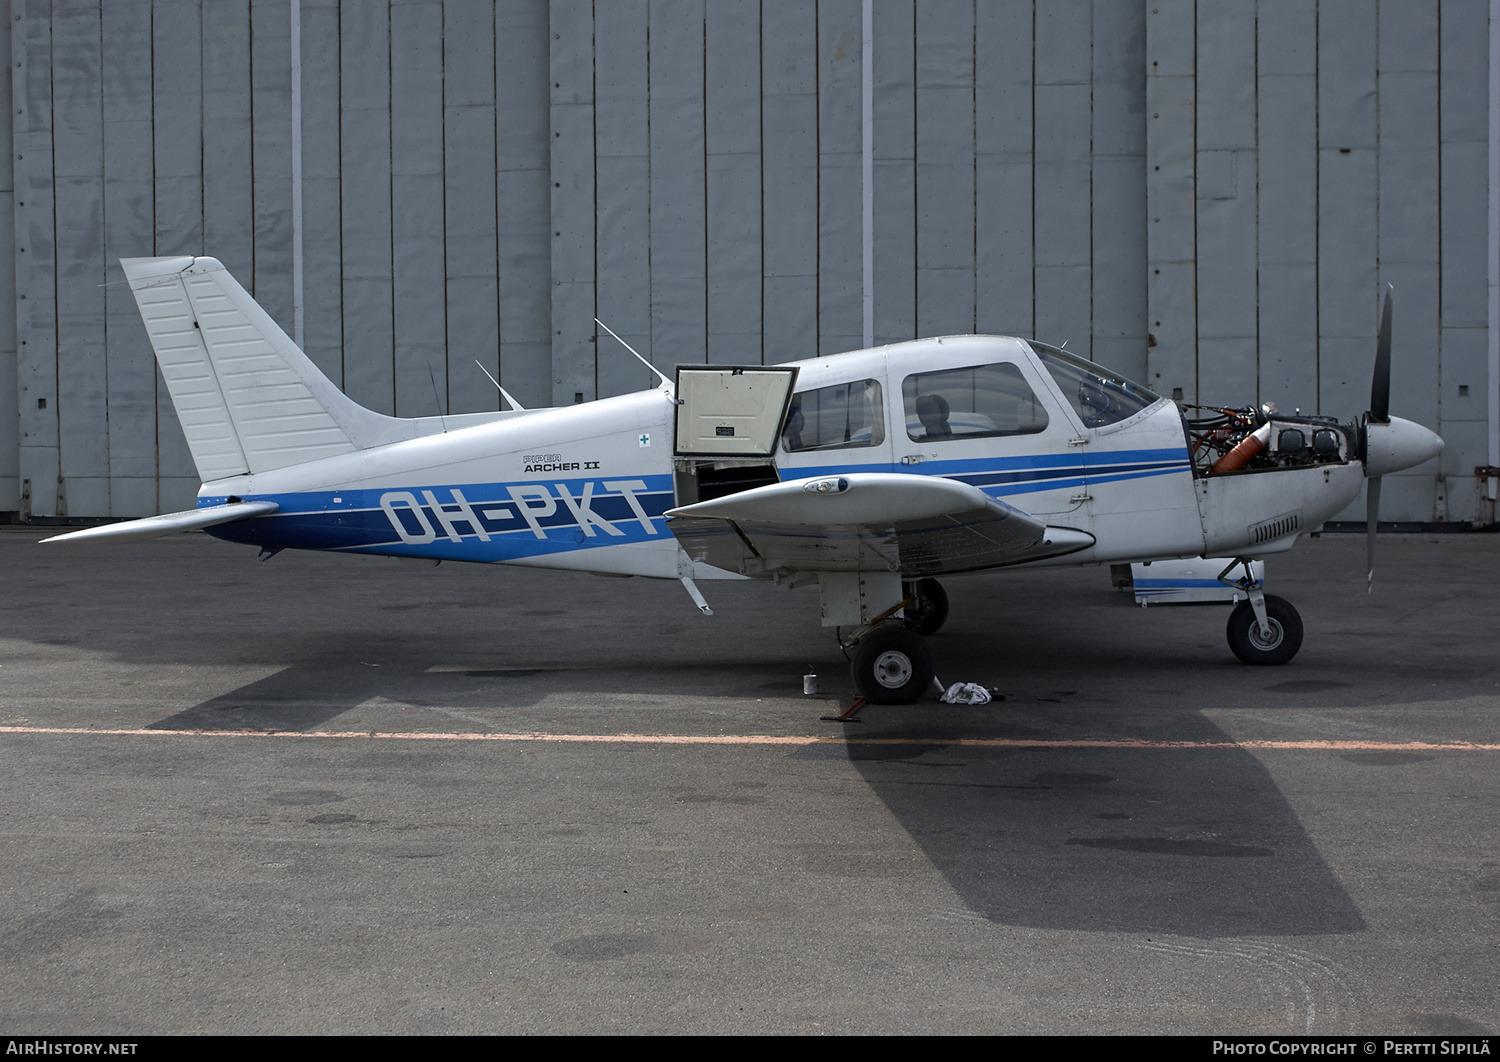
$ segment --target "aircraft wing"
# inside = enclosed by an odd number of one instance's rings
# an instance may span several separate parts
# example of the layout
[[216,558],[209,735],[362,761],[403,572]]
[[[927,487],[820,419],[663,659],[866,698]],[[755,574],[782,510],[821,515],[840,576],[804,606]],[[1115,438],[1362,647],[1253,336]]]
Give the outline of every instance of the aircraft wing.
[[279,504],[269,501],[238,501],[175,513],[91,527],[45,538],[41,542],[57,542],[67,540],[108,540],[123,541],[158,537],[178,532],[199,529],[272,513],[279,509]]
[[781,482],[670,510],[668,526],[692,560],[743,574],[837,571],[898,571],[909,577],[981,569],[1082,550],[1093,544],[1093,537],[1077,531],[1049,527],[1035,517],[960,481],[913,474],[852,473]]

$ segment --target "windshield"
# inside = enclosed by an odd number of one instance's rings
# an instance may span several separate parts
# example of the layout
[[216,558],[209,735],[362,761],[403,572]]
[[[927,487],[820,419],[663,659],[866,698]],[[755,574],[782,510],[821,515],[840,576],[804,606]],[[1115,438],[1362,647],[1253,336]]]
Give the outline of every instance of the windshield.
[[1103,367],[1060,349],[1031,339],[1029,344],[1087,427],[1098,428],[1125,420],[1158,401],[1159,396],[1139,384],[1111,372]]

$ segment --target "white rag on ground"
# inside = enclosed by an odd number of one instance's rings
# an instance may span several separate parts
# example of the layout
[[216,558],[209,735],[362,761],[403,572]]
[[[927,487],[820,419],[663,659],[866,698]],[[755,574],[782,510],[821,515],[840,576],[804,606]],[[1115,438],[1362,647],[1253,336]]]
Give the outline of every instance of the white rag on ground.
[[940,698],[940,702],[955,704],[981,704],[990,702],[992,698],[988,690],[979,684],[972,683],[955,683],[947,688]]

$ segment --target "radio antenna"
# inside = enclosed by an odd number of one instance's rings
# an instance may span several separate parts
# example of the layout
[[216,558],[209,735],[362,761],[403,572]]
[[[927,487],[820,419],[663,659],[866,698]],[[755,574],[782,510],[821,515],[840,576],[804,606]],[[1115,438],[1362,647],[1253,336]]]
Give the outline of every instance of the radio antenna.
[[674,386],[672,381],[617,334],[600,320],[595,318],[596,323],[618,341],[633,355],[639,360],[668,387]]
[[497,388],[505,400],[517,411],[525,411],[525,407],[519,403],[502,387],[497,379],[492,375],[488,371],[476,358],[475,363]]

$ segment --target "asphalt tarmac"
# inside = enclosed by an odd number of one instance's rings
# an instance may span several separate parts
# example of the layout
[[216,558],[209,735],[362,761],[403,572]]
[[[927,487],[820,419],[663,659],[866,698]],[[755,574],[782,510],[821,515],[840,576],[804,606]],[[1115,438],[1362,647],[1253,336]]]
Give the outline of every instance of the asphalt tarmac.
[[[1500,535],[1383,535],[1374,595],[1365,595],[1363,537],[1326,535],[1268,563],[1267,588],[1296,603],[1307,627],[1303,652],[1285,668],[1246,668],[1225,645],[1226,606],[1136,607],[1098,567],[947,579],[953,617],[932,643],[940,679],[998,686],[1007,699],[985,706],[866,707],[857,725],[820,721],[853,701],[846,663],[818,620],[817,592],[749,583],[702,583],[716,616],[703,618],[677,583],[285,551],[269,561],[200,533],[130,545],[36,545],[37,528],[0,530],[0,1029],[7,1033],[920,1033],[1467,1034],[1500,1032],[1500,594]],[[810,668],[824,692],[802,696]]]

